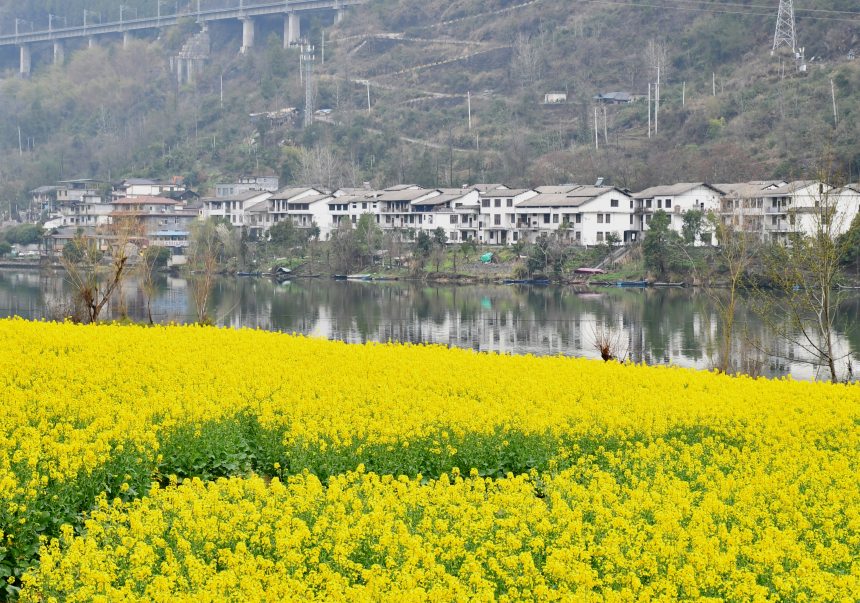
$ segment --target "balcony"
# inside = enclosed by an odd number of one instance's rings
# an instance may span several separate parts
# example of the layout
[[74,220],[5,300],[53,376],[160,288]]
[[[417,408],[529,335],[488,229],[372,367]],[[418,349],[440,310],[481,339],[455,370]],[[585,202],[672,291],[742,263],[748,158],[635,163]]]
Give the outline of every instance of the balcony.
[[793,225],[789,224],[789,222],[784,220],[778,220],[776,224],[767,221],[764,225],[765,231],[778,232],[789,232],[793,230]]

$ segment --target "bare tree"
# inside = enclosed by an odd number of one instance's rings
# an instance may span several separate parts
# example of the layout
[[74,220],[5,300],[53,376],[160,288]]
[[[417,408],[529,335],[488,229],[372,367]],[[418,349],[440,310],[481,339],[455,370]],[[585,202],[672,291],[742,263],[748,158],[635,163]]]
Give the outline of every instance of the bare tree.
[[202,324],[211,324],[212,321],[207,312],[207,306],[219,265],[219,258],[223,251],[222,236],[219,236],[218,225],[214,220],[208,219],[192,223],[188,253],[188,267],[193,300],[195,304],[198,322]]
[[[128,272],[128,265],[140,236],[140,222],[134,217],[115,217],[113,223],[103,228],[101,232],[94,236],[89,236],[79,233],[66,246],[61,257],[61,262],[67,273],[68,279],[72,286],[76,303],[81,304],[86,312],[86,320],[91,323],[97,322],[103,310],[115,292],[119,290]],[[98,244],[102,242],[103,250]]]
[[[834,325],[840,308],[841,296],[836,287],[840,263],[845,251],[836,240],[841,231],[845,214],[838,211],[838,197],[828,185],[820,181],[813,207],[790,209],[789,218],[795,224],[795,230],[785,244],[775,242],[765,255],[764,273],[772,289],[757,288],[757,309],[767,324],[784,342],[806,354],[808,362],[816,366],[826,366],[831,381],[839,381],[837,364],[851,353],[842,354],[836,349]],[[773,316],[785,318],[777,321]]]
[[513,44],[513,52],[511,62],[511,69],[513,77],[519,81],[521,86],[523,87],[540,79],[543,60],[543,55],[541,46],[524,33],[518,33]]
[[732,360],[732,343],[735,336],[735,314],[744,280],[755,257],[757,246],[749,233],[735,229],[733,225],[721,223],[712,216],[709,216],[717,236],[719,246],[717,250],[718,257],[726,274],[727,293],[725,297],[709,286],[706,290],[717,310],[721,326],[719,370],[726,373],[734,372],[736,368]]

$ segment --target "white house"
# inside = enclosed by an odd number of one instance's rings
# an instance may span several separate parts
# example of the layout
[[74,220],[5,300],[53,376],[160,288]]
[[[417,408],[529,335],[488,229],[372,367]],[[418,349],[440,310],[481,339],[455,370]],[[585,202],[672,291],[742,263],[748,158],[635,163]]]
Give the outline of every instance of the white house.
[[279,178],[276,176],[245,176],[232,183],[220,183],[215,185],[215,197],[225,197],[234,196],[244,192],[253,191],[260,191],[277,192],[279,188]]
[[419,213],[419,228],[429,231],[433,231],[440,226],[444,230],[448,241],[454,243],[477,237],[477,227],[480,209],[480,194],[478,190],[473,188],[467,188],[455,189],[437,189],[438,195],[424,197],[411,203],[413,212]]
[[638,234],[634,221],[633,199],[629,191],[616,187],[600,185],[590,186],[566,185],[553,187],[538,187],[537,194],[517,204],[516,208],[518,223],[523,237],[532,242],[541,234],[560,233],[569,241],[584,245],[603,244],[612,232],[623,242],[636,241]]
[[743,183],[714,185],[725,191],[722,201],[722,218],[724,223],[731,224],[744,231],[758,235],[764,241],[787,242],[792,234],[813,234],[825,208],[831,207],[833,212],[832,234],[836,236],[848,229],[857,210],[856,191],[850,186],[835,190],[828,184],[815,180],[787,181],[758,181]]
[[118,185],[114,187],[113,197],[127,197],[131,198],[140,197],[160,196],[170,193],[184,193],[187,189],[181,177],[176,177],[168,181],[160,181],[138,178],[132,178],[124,180]]
[[[719,214],[721,206],[721,198],[725,195],[723,191],[712,185],[702,182],[696,183],[681,183],[651,187],[633,195],[634,203],[637,216],[634,220],[634,224],[643,234],[648,228],[648,224],[654,211],[662,210],[669,214],[671,229],[681,234],[685,212],[692,210],[702,211],[706,215],[710,213]],[[706,222],[700,241],[704,243],[715,242],[713,230]]]
[[860,183],[852,183],[841,188],[832,194],[836,198],[837,214],[839,216],[839,226],[841,230],[839,234],[841,234],[849,229],[853,221],[860,213]]
[[248,210],[259,203],[265,201],[271,197],[272,193],[267,191],[249,190],[233,195],[202,199],[202,209],[201,218],[222,218],[237,227],[250,226]]
[[512,189],[501,187],[480,191],[480,200],[481,204],[478,228],[478,240],[486,244],[497,245],[505,245],[517,242],[519,235],[517,228],[516,206],[520,203],[537,195],[537,191],[530,189]]

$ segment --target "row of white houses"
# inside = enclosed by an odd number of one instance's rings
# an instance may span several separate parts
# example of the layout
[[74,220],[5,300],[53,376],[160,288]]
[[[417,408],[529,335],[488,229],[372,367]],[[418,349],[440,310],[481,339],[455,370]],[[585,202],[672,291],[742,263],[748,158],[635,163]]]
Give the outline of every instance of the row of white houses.
[[[684,183],[652,187],[636,193],[600,182],[594,185],[556,185],[517,190],[501,184],[479,184],[457,188],[425,188],[415,185],[398,185],[378,190],[367,187],[325,191],[318,188],[297,186],[278,188],[276,179],[251,177],[230,185],[217,185],[216,196],[199,199],[177,181],[128,180],[114,186],[87,180],[66,182],[34,190],[31,212],[46,217],[45,226],[50,229],[97,228],[109,223],[117,216],[132,213],[141,219],[152,244],[167,244],[178,252],[187,245],[188,224],[196,219],[215,217],[247,230],[249,236],[263,238],[274,224],[290,219],[298,228],[318,228],[321,240],[326,240],[344,221],[356,224],[363,214],[369,214],[383,230],[402,229],[433,231],[442,227],[450,243],[471,239],[482,244],[507,245],[520,241],[533,242],[542,234],[556,235],[571,243],[592,246],[614,239],[625,244],[639,240],[648,229],[654,213],[661,210],[669,215],[671,228],[681,234],[685,213],[695,209],[713,215],[726,224],[760,236],[762,240],[784,240],[793,232],[812,233],[816,216],[823,205],[834,208],[833,234],[844,232],[860,209],[860,184],[834,188],[816,181],[763,181],[718,184]],[[711,222],[706,222],[698,244],[716,243]]]
[[[522,241],[533,242],[542,234],[555,234],[574,244],[597,245],[611,237],[625,244],[640,239],[655,212],[661,210],[669,214],[671,228],[681,234],[685,213],[695,209],[715,216],[724,223],[758,235],[764,240],[784,240],[793,232],[811,233],[817,208],[827,204],[835,209],[833,234],[845,232],[860,207],[860,184],[835,189],[818,181],[758,181],[726,184],[683,183],[649,188],[637,193],[609,185],[558,185],[516,190],[500,184],[473,185],[455,189],[428,189],[413,185],[399,185],[380,190],[348,188],[329,193],[313,187],[288,187],[275,192],[247,190],[235,195],[202,199],[202,217],[220,217],[237,226],[246,227],[253,235],[264,236],[271,226],[288,218],[301,228],[319,227],[321,239],[326,240],[344,219],[355,224],[363,214],[370,214],[383,230],[397,229],[432,230],[442,227],[450,243],[472,239],[483,244],[506,245]],[[706,221],[698,243],[716,243],[711,223]]]

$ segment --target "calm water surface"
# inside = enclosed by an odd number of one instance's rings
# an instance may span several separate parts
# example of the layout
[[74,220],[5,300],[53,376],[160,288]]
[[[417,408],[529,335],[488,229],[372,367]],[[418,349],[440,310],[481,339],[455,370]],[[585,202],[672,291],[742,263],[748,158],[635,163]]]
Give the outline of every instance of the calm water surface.
[[[221,326],[261,328],[353,342],[382,341],[428,342],[489,352],[600,357],[594,342],[604,334],[612,338],[617,355],[639,362],[707,368],[715,367],[719,337],[719,317],[711,296],[699,290],[544,287],[493,285],[460,286],[409,282],[351,282],[306,278],[279,285],[265,278],[223,278],[217,282],[210,301],[210,312]],[[773,335],[746,302],[738,308],[734,357],[744,360],[752,373],[810,379],[823,374],[800,352]],[[71,291],[62,273],[0,270],[0,315],[33,318],[52,317]],[[185,279],[159,276],[157,293],[152,303],[153,319],[158,322],[193,322],[197,314]],[[840,352],[853,355],[854,365],[860,367],[860,294],[845,297],[836,327]],[[129,316],[140,321],[146,318],[145,300],[136,281],[126,282],[121,300]],[[106,317],[121,316],[120,299],[116,299]]]

